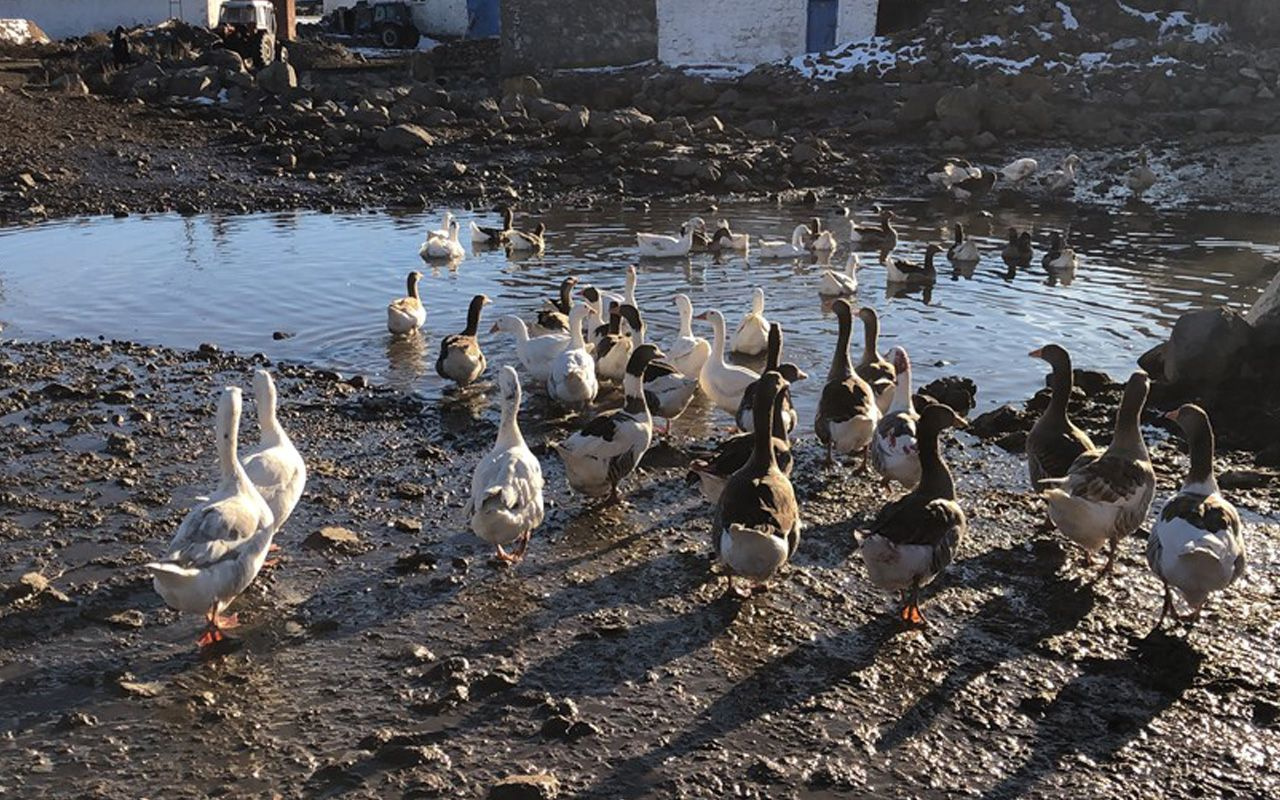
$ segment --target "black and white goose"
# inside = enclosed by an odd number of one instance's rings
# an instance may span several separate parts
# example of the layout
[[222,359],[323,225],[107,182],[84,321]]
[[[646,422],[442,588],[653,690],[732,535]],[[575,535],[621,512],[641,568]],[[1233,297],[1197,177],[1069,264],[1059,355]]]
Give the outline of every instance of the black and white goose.
[[1026,268],[1030,266],[1033,256],[1032,238],[1029,231],[1020,232],[1015,228],[1010,227],[1008,231],[1008,242],[1002,251],[1002,258],[1007,267],[1011,269]]
[[481,294],[473,297],[469,305],[466,326],[462,332],[444,337],[441,341],[436,370],[441,377],[452,380],[460,386],[469,385],[483,374],[488,363],[478,341],[477,334],[482,308],[492,301],[486,296]]
[[1090,450],[1077,458],[1064,478],[1042,480],[1050,519],[1068,538],[1083,549],[1087,561],[1091,563],[1093,554],[1110,544],[1108,558],[1101,574],[1109,573],[1114,563],[1119,541],[1140,527],[1145,520],[1154,496],[1155,478],[1147,448],[1139,428],[1139,419],[1149,391],[1149,379],[1145,372],[1137,371],[1127,382],[1116,420],[1113,439],[1105,451]]
[[922,626],[926,622],[919,608],[919,589],[933,580],[950,564],[961,541],[967,533],[967,517],[958,503],[951,473],[940,453],[939,436],[943,430],[953,427],[964,428],[968,423],[947,406],[939,404],[924,409],[919,420],[918,433],[921,473],[919,485],[907,495],[882,507],[861,544],[860,552],[871,581],[882,590],[909,593],[900,614],[901,620],[909,626]]
[[[731,591],[747,597],[756,586],[767,583],[795,552],[799,543],[801,526],[798,506],[791,482],[778,465],[773,446],[773,424],[786,388],[786,382],[777,371],[766,373],[755,385],[753,448],[749,460],[729,478],[716,506],[711,534],[714,552],[727,569]],[[734,586],[734,577],[743,577],[751,583],[744,592]]]
[[[683,414],[696,394],[699,380],[697,375],[687,376],[665,359],[656,359],[648,362],[644,375],[643,390],[651,415],[665,420],[663,435],[670,433],[671,421]],[[629,303],[620,307],[621,315],[632,331],[633,348],[645,344],[647,329],[639,309]]]
[[953,227],[954,231],[954,240],[952,245],[948,248],[947,257],[950,262],[966,264],[974,263],[980,260],[980,254],[976,240],[967,238],[964,226],[960,223],[955,223]]
[[[1232,504],[1220,494],[1214,470],[1214,435],[1207,413],[1196,405],[1186,404],[1164,416],[1178,423],[1186,437],[1190,453],[1190,467],[1179,492],[1168,500],[1160,512],[1148,539],[1147,560],[1150,567],[1163,584],[1164,602],[1156,630],[1160,629],[1168,613],[1183,621],[1196,622],[1209,595],[1226,589],[1242,575],[1246,566],[1246,551],[1240,516]],[[1177,590],[1191,610],[1189,615],[1180,615],[1175,608],[1171,588]]]
[[1067,412],[1073,385],[1073,373],[1069,353],[1059,345],[1049,344],[1030,352],[1030,356],[1042,359],[1051,365],[1052,371],[1050,380],[1051,394],[1050,402],[1027,436],[1026,449],[1029,476],[1033,490],[1039,490],[1043,479],[1064,477],[1077,458],[1084,453],[1095,449],[1090,437],[1070,421]]
[[880,418],[880,412],[872,387],[856,374],[849,356],[849,346],[852,329],[852,308],[847,300],[837,299],[833,307],[838,323],[838,337],[827,379],[820,398],[815,419],[815,433],[826,449],[826,464],[834,465],[833,451],[845,454],[862,452],[864,467],[867,459],[867,452]]
[[[809,376],[793,363],[780,363],[783,343],[782,327],[777,323],[770,323],[767,341],[767,356],[765,372],[776,371],[782,375],[789,385],[806,379]],[[748,433],[752,432],[754,423],[754,402],[755,396],[754,383],[744,391],[735,418],[738,429]],[[782,409],[783,428],[786,434],[793,432],[798,423],[798,414],[787,390],[784,394]]]
[[615,303],[610,307],[608,328],[604,335],[597,341],[594,354],[596,372],[599,377],[608,380],[619,381],[623,379],[633,346],[633,342],[630,334],[621,332],[621,304]]
[[854,225],[851,234],[851,241],[857,245],[856,249],[867,251],[877,251],[879,262],[885,264],[889,254],[896,248],[899,238],[897,230],[892,226],[892,221],[897,216],[890,210],[884,209],[879,212],[880,225],[874,226]]
[[564,462],[568,483],[574,492],[590,497],[607,497],[606,504],[619,504],[618,484],[633,472],[652,441],[652,419],[643,391],[643,376],[648,363],[664,355],[654,345],[644,344],[634,349],[627,364],[623,383],[625,398],[623,407],[602,413],[588,422],[581,430],[560,443],[551,444]]
[[920,478],[921,466],[918,450],[917,423],[919,416],[913,405],[910,359],[904,348],[896,347],[891,352],[896,375],[893,399],[889,411],[885,413],[876,427],[871,446],[871,463],[887,485],[891,481],[896,481],[909,490],[918,484]]
[[896,373],[893,363],[885,359],[878,350],[878,341],[880,325],[876,311],[867,305],[858,310],[858,317],[864,327],[864,346],[859,362],[855,368],[856,374],[869,384],[874,392],[881,415],[886,414],[892,403],[894,394]]
[[918,285],[933,285],[937,279],[937,274],[934,260],[937,254],[941,252],[941,248],[935,244],[930,244],[926,250],[923,265],[901,259],[894,259],[886,265],[888,282],[896,284]]
[[537,318],[533,326],[535,335],[558,334],[568,334],[568,315],[573,305],[572,291],[578,282],[578,277],[570,275],[562,280],[557,298],[553,300],[546,300],[542,309],[538,311]]
[[473,219],[469,224],[473,244],[485,244],[500,245],[505,243],[509,234],[513,228],[513,214],[511,208],[504,205],[499,208],[502,219],[502,226],[498,228],[478,225]]

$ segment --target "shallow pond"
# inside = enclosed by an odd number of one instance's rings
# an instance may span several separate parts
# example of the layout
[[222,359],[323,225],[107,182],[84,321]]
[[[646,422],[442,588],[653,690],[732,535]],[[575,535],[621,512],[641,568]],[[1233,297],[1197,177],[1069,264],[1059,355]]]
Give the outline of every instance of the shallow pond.
[[[737,230],[779,239],[808,216],[804,208],[746,204],[714,211],[668,206],[645,212],[557,210],[537,216],[549,226],[547,251],[539,257],[511,261],[501,250],[472,251],[454,268],[428,268],[421,288],[429,317],[423,336],[397,340],[385,332],[385,304],[402,293],[405,273],[424,266],[417,253],[425,231],[439,224],[438,213],[412,215],[303,213],[239,216],[97,218],[0,231],[0,320],[11,338],[101,336],[190,348],[202,342],[360,373],[432,396],[445,386],[433,371],[439,338],[462,328],[468,299],[480,291],[495,299],[487,319],[514,312],[528,318],[567,273],[620,292],[627,264],[636,263],[635,231],[673,232],[690,214],[729,218]],[[1280,255],[1280,228],[1274,219],[1211,214],[1153,215],[1137,212],[1072,218],[1055,211],[972,213],[913,201],[896,204],[903,242],[895,255],[918,261],[928,241],[945,241],[951,222],[962,221],[985,248],[983,262],[961,276],[940,258],[940,280],[928,295],[887,296],[884,270],[864,253],[858,301],[876,307],[883,317],[882,350],[901,343],[912,353],[920,383],[948,374],[971,376],[979,385],[979,408],[1025,398],[1043,383],[1043,365],[1027,359],[1027,351],[1053,339],[1070,347],[1079,365],[1123,376],[1185,309],[1219,302],[1243,309],[1259,294]],[[639,299],[655,341],[668,341],[678,319],[671,296],[688,292],[698,309],[720,307],[732,328],[744,312],[753,286],[766,288],[768,317],[783,324],[788,358],[809,372],[812,379],[796,387],[797,403],[811,414],[834,344],[835,322],[816,294],[821,267],[812,262],[698,255],[685,259],[640,261]],[[1049,281],[1038,265],[1048,231],[1067,228],[1083,263],[1071,285]],[[1033,267],[1010,278],[999,255],[1008,226],[1033,228],[1037,250]],[[491,365],[515,360],[510,337],[483,334]],[[471,214],[461,213],[464,245]],[[848,251],[839,251],[833,260],[842,269]],[[517,216],[517,226],[532,226],[532,217]],[[704,322],[694,329],[710,338]]]

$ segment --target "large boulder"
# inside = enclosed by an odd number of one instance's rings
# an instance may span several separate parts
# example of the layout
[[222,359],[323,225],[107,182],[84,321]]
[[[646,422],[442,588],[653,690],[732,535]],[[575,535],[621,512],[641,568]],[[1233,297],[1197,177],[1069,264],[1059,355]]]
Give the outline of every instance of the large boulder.
[[297,74],[291,65],[282,61],[276,61],[260,70],[257,74],[258,83],[261,88],[273,94],[284,94],[297,87]]
[[1259,298],[1244,317],[1253,327],[1261,343],[1267,346],[1280,346],[1280,273],[1277,273]]
[[416,125],[406,123],[390,127],[380,133],[377,142],[379,148],[386,152],[412,152],[434,146],[435,139],[427,131]]
[[50,82],[51,87],[56,90],[67,94],[78,95],[85,95],[89,94],[89,88],[81,76],[77,73],[68,73],[57,77]]
[[210,66],[235,73],[245,72],[245,63],[243,58],[235,51],[222,47],[207,49],[196,61],[197,66]]
[[197,97],[216,93],[220,87],[219,68],[212,66],[203,66],[184,69],[177,71],[169,78],[168,87],[168,93],[176,97]]
[[1164,353],[1164,368],[1166,380],[1171,383],[1193,384],[1211,388],[1235,374],[1238,368],[1238,358],[1251,341],[1251,325],[1238,313],[1223,306],[1184,313],[1176,322]]
[[940,126],[944,132],[964,136],[976,135],[982,129],[982,96],[976,88],[954,88],[943,94],[935,103],[935,112]]
[[579,105],[572,108],[560,116],[556,122],[556,128],[561,132],[574,135],[580,135],[588,129],[591,117],[591,112],[587,107]]
[[140,84],[147,81],[157,82],[163,80],[166,76],[165,71],[154,62],[145,61],[135,66],[116,73],[111,83],[113,91],[122,96],[136,96],[135,88]]
[[595,136],[611,137],[623,131],[632,131],[640,129],[645,129],[654,124],[654,119],[634,108],[625,108],[614,111],[594,113],[590,115],[589,124],[590,133]]

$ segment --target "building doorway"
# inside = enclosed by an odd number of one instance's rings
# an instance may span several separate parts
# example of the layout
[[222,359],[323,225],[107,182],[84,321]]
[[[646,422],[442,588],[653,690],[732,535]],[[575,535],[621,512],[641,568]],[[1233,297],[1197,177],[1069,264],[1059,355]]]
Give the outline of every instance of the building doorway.
[[808,7],[806,49],[809,53],[829,50],[835,47],[838,21],[839,0],[808,0]]

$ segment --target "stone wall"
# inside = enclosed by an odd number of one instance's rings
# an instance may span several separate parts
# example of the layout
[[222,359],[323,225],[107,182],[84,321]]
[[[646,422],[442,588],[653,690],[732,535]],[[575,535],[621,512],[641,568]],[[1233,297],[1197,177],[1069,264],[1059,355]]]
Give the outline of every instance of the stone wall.
[[655,59],[657,55],[657,27],[654,0],[501,0],[501,71],[510,74],[568,68],[628,65]]

